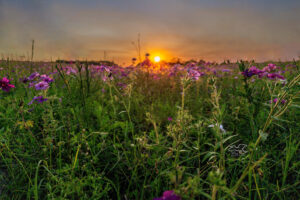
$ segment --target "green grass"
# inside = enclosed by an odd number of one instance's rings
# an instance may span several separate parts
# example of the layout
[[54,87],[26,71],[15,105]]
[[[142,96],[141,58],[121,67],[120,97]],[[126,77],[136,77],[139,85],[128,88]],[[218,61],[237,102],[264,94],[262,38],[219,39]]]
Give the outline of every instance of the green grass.
[[[19,81],[22,77],[30,75],[30,63],[22,63],[1,61],[0,78],[7,76],[16,87],[9,92],[0,91],[0,199],[150,199],[161,196],[164,190],[173,190],[184,199],[287,199],[300,199],[300,154],[299,146],[300,128],[299,67],[285,73],[287,84],[283,85],[277,81],[265,79],[257,79],[253,82],[238,75],[238,67],[233,68],[234,74],[217,77],[212,74],[201,77],[198,81],[193,81],[185,74],[175,76],[161,75],[159,80],[153,78],[146,72],[136,71],[127,77],[104,82],[99,76],[93,76],[89,65],[77,65],[78,74],[68,75],[60,66],[53,63],[35,63],[33,69],[41,74],[57,71],[52,77],[55,79],[48,90],[40,92]],[[247,153],[237,157],[232,156],[228,150],[231,144],[248,144]],[[28,105],[33,97],[41,94],[49,99],[45,103]],[[278,103],[269,105],[268,101],[278,97]],[[287,63],[275,63],[284,69]],[[248,63],[239,63],[241,67],[247,67]],[[121,88],[119,82],[126,84],[126,88]],[[280,103],[282,99],[288,100],[284,105]],[[226,131],[219,129],[221,124]],[[265,64],[255,64],[261,67]]]

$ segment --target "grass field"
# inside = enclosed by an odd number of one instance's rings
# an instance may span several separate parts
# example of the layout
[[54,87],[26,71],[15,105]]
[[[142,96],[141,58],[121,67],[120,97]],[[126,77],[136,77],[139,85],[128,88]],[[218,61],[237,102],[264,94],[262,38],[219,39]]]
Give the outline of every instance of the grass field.
[[139,65],[126,67],[102,65],[43,63],[0,61],[0,143],[0,199],[153,199],[153,198],[170,200],[183,199],[237,199],[255,199],[259,200],[272,199],[300,200],[300,97],[300,61],[263,63],[243,62],[222,64],[197,62],[170,64],[159,62],[154,64],[146,61]]

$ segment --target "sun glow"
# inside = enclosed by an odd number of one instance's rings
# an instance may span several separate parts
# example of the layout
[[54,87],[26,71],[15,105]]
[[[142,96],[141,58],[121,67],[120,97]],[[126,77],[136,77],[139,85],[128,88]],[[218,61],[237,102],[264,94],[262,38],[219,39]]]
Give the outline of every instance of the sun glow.
[[155,56],[157,57],[154,57],[154,61],[157,62],[159,62],[161,60],[159,56]]

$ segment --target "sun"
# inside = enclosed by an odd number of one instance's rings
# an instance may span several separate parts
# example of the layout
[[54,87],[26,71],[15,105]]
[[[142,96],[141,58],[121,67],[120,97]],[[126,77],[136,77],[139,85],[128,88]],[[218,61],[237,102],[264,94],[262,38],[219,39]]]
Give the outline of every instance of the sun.
[[161,60],[159,56],[155,56],[157,57],[154,57],[154,61],[157,62],[159,62]]

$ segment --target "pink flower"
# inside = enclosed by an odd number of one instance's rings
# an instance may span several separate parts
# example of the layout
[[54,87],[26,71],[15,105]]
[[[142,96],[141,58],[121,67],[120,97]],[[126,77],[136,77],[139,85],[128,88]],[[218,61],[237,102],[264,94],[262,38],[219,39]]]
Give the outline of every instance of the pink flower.
[[49,84],[47,82],[43,81],[40,82],[36,84],[35,85],[35,89],[38,90],[45,90],[49,88]]
[[45,75],[41,75],[40,78],[41,80],[47,82],[48,83],[53,82],[53,79],[48,76],[49,75],[43,74]]
[[30,80],[31,81],[40,76],[41,75],[37,72],[35,72],[31,74],[28,78],[28,80]]
[[269,64],[265,67],[264,66],[263,71],[268,72],[269,72],[273,71],[277,69],[277,66],[274,64],[271,63]]
[[281,75],[276,73],[269,73],[268,75],[267,73],[267,78],[271,79],[275,79],[278,78],[282,80],[286,79]]
[[15,86],[11,84],[10,85],[10,80],[5,77],[4,76],[1,80],[0,78],[0,86],[3,91],[8,92],[9,92],[11,88],[15,88]]

